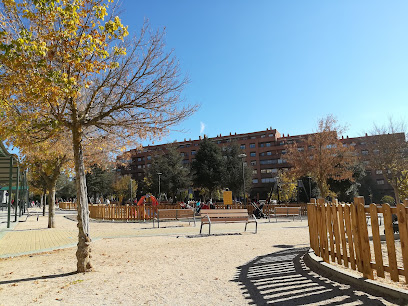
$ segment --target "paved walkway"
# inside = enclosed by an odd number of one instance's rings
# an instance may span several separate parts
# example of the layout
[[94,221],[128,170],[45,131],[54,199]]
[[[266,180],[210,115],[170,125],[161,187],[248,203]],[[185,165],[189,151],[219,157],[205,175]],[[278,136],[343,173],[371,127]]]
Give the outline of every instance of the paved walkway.
[[[17,223],[13,223],[11,228],[7,230],[5,226],[0,227],[0,258],[12,257],[49,251],[64,248],[76,246],[78,232],[76,218],[76,211],[66,211],[56,210],[56,228],[52,229],[48,228],[48,216],[42,216],[42,211],[38,208],[32,208],[29,215],[23,215]],[[188,226],[188,222],[161,222],[161,229],[153,228],[151,222],[128,223],[120,222],[101,222],[91,221],[91,236],[93,241],[105,238],[131,237],[166,236],[176,236],[197,235],[199,231],[199,226]],[[231,231],[242,232],[242,223],[233,228]],[[222,228],[217,228],[213,229],[213,234],[222,233]],[[253,230],[249,227],[248,231]]]

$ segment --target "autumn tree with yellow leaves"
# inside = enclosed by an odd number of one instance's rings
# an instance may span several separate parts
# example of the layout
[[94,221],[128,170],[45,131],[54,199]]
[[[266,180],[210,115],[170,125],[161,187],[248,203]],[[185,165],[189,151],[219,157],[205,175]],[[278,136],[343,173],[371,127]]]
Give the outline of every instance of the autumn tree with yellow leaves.
[[187,80],[180,75],[178,64],[173,55],[164,51],[164,32],[151,32],[145,24],[139,34],[129,38],[127,29],[116,14],[117,4],[112,1],[94,0],[1,0],[0,5],[0,109],[0,133],[10,144],[39,142],[56,137],[62,133],[69,132],[76,176],[78,212],[78,225],[77,272],[91,271],[90,248],[91,241],[83,148],[86,137],[103,140],[104,147],[113,148],[123,148],[142,139],[160,136],[167,132],[170,126],[177,124],[195,111],[195,106],[183,105],[179,96]]
[[302,141],[293,144],[289,146],[286,158],[288,162],[293,166],[291,170],[297,177],[306,176],[310,176],[316,182],[320,192],[321,197],[325,198],[328,196],[335,195],[330,189],[328,178],[339,181],[344,180],[353,180],[353,166],[356,160],[353,148],[343,146],[338,136],[342,131],[342,127],[338,125],[337,120],[331,115],[328,116],[319,120],[317,129],[314,134],[306,135]]

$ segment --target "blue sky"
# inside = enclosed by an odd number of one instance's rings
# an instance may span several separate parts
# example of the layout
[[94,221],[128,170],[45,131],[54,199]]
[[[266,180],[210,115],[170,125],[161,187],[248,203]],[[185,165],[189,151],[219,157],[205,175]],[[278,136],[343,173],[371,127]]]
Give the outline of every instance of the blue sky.
[[144,19],[148,18],[152,28],[166,28],[166,42],[169,49],[174,49],[184,73],[191,79],[183,95],[187,102],[201,104],[199,111],[175,129],[184,129],[185,133],[173,132],[155,144],[187,138],[197,139],[201,132],[213,137],[219,134],[242,133],[260,130],[270,127],[278,129],[282,133],[293,135],[312,132],[318,119],[328,114],[334,114],[342,124],[348,125],[348,136],[358,136],[371,129],[374,123],[384,124],[389,116],[404,121],[408,112],[408,17],[408,2],[398,1],[276,1],[210,0],[202,1],[180,0],[153,0],[145,1],[123,0],[123,7],[125,12],[122,18],[131,31],[138,30]]
[[[333,1],[213,0],[199,1],[189,0],[122,0],[122,19],[132,33],[137,33],[145,19],[149,19],[152,30],[166,28],[166,42],[168,50],[174,49],[183,73],[191,79],[183,94],[185,101],[202,105],[197,112],[161,140],[154,140],[155,144],[187,139],[196,139],[204,133],[213,138],[216,134],[242,133],[261,130],[271,127],[283,133],[292,135],[313,132],[318,119],[328,114],[334,114],[342,124],[348,125],[348,136],[358,136],[371,129],[374,123],[384,124],[389,116],[407,121],[408,105],[408,1]],[[144,141],[145,146],[153,141]]]

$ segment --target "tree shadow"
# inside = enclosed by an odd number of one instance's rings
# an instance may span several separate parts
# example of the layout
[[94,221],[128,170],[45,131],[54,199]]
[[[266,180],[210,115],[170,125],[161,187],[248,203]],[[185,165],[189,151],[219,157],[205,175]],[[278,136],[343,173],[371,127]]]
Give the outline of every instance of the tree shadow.
[[340,305],[350,303],[355,303],[363,305],[384,305],[384,299],[391,303],[397,302],[374,293],[368,294],[357,289],[347,284],[338,282],[325,277],[309,269],[303,261],[303,257],[309,248],[293,248],[284,250],[263,256],[258,257],[245,265],[238,267],[238,273],[234,281],[238,283],[242,289],[246,298],[250,304],[261,305],[271,304],[276,305]]
[[69,276],[77,274],[79,272],[74,271],[72,272],[63,273],[59,274],[47,275],[43,276],[26,278],[9,280],[4,281],[0,281],[0,285],[11,284],[15,284],[23,282],[32,281],[38,280],[51,279]]

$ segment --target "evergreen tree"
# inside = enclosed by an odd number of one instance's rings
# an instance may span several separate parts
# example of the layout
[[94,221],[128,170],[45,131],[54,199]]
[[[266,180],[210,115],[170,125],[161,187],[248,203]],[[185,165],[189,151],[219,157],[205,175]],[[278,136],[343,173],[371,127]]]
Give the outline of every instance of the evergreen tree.
[[[252,181],[252,167],[242,163],[242,158],[238,156],[243,153],[242,151],[236,143],[231,144],[231,145],[224,147],[222,152],[224,159],[224,173],[222,183],[223,186],[229,188],[233,193],[236,196],[243,191],[243,175],[245,179],[245,188],[247,193],[251,189]],[[241,168],[244,167],[244,169]]]
[[191,184],[190,172],[188,168],[184,167],[182,162],[183,158],[174,146],[168,146],[166,154],[155,156],[150,167],[147,171],[147,177],[149,189],[154,195],[158,195],[159,174],[160,172],[160,192],[165,193],[174,199],[178,192],[182,189],[188,188]]
[[211,198],[214,191],[218,188],[222,187],[225,165],[222,154],[220,149],[217,145],[207,138],[204,138],[200,145],[200,147],[196,154],[196,157],[192,164],[193,178],[194,186],[197,187],[206,188],[209,192]]

